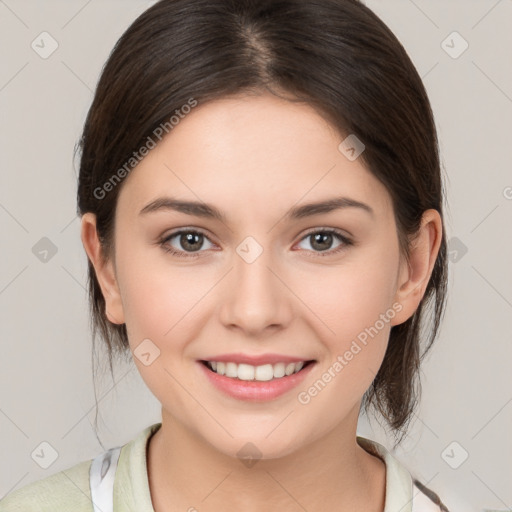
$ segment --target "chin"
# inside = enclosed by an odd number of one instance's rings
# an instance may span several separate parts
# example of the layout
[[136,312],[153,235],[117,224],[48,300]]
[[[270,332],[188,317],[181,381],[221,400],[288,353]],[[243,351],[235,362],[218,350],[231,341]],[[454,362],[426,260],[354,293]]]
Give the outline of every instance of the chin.
[[256,433],[252,436],[248,436],[247,432],[238,434],[236,432],[230,431],[233,437],[225,436],[221,439],[205,439],[214,449],[229,457],[239,459],[241,463],[251,468],[257,461],[281,459],[295,452],[300,449],[303,443],[300,439],[294,437],[294,434],[284,429],[280,435],[276,432],[268,435],[268,431]]

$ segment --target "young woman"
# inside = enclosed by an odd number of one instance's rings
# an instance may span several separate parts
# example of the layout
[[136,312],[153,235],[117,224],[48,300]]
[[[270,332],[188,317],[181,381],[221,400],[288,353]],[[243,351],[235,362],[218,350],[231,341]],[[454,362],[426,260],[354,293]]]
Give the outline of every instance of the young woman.
[[[419,399],[418,378],[419,363],[435,340],[445,304],[447,269],[443,216],[443,191],[436,129],[427,94],[414,66],[396,37],[372,11],[356,0],[162,0],[142,14],[119,39],[102,73],[82,134],[78,201],[83,245],[89,259],[89,287],[94,331],[106,343],[111,364],[116,355],[129,354],[151,392],[162,403],[162,421],[145,429],[132,441],[12,493],[0,503],[0,511],[120,511],[153,512],[242,510],[250,511],[425,512],[447,510],[435,492],[421,484],[384,446],[356,434],[359,413],[372,407],[387,421],[399,443]],[[428,305],[434,310],[426,339],[419,336]]]

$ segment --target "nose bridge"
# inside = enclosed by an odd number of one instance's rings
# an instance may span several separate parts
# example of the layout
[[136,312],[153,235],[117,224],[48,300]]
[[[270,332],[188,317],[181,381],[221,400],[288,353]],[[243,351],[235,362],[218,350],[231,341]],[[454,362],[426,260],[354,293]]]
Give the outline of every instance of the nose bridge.
[[275,274],[277,267],[273,250],[269,247],[265,247],[253,237],[249,236],[237,246],[226,300],[223,306],[223,321],[227,324],[235,324],[244,329],[255,332],[261,330],[270,325],[278,325],[286,323],[288,319],[286,313],[290,309],[286,306],[289,298],[286,292],[286,288]]

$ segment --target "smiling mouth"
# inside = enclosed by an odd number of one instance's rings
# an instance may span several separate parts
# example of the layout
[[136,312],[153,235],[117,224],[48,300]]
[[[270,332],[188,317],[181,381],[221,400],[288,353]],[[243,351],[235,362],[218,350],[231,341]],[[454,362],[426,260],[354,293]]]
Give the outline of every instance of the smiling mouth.
[[294,363],[283,363],[267,364],[256,366],[241,363],[209,361],[202,360],[201,363],[207,367],[212,372],[233,379],[243,381],[259,381],[263,382],[273,380],[282,379],[300,372],[305,368],[317,361],[313,360],[302,361]]

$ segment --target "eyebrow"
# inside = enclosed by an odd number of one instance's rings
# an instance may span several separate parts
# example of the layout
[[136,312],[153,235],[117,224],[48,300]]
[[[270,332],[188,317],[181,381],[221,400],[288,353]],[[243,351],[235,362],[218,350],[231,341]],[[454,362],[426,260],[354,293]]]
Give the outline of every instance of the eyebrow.
[[[227,221],[225,214],[212,205],[201,202],[180,200],[169,197],[161,197],[152,201],[142,208],[138,215],[145,215],[149,213],[160,211],[175,211],[199,217],[216,219],[224,223]],[[372,216],[375,215],[374,210],[368,205],[359,201],[346,197],[335,197],[318,202],[309,203],[291,208],[283,217],[287,220],[293,220],[300,219],[341,209],[350,208],[357,208],[368,213]]]

